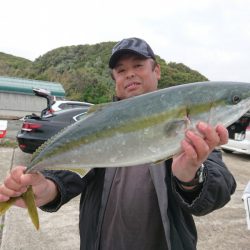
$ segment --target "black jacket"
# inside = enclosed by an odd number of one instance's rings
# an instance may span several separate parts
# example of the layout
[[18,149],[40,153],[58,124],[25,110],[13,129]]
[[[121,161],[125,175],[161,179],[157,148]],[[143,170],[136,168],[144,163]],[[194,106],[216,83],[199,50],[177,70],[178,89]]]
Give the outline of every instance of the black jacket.
[[[171,166],[172,160],[169,160],[160,166],[150,166],[150,173],[155,187],[167,242],[169,250],[192,250],[196,249],[197,239],[197,234],[196,229],[192,215],[201,216],[209,213],[216,209],[223,207],[230,199],[230,195],[234,193],[236,186],[235,180],[222,161],[221,154],[218,150],[214,150],[204,164],[205,180],[201,187],[192,192],[186,192],[178,188],[171,174]],[[81,193],[80,210],[80,220],[79,224],[81,243],[81,250],[98,250],[100,241],[101,226],[103,221],[104,213],[115,171],[115,168],[103,169],[92,169],[87,175],[82,178],[77,174],[67,171],[45,171],[44,175],[56,182],[60,191],[60,196],[54,202],[40,208],[44,210],[51,212],[57,211],[61,206],[76,196]]]

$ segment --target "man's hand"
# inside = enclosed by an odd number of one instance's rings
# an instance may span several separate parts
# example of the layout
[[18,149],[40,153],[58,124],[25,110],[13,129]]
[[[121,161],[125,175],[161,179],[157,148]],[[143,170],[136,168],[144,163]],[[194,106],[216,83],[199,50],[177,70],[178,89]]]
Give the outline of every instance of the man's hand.
[[[58,193],[57,187],[56,187],[55,183],[50,180],[45,178],[42,174],[38,173],[32,174],[24,174],[26,167],[22,166],[18,166],[11,170],[11,171],[7,177],[5,178],[4,182],[0,187],[0,203],[8,200],[12,197],[19,197],[23,193],[27,191],[27,187],[31,185],[33,189],[35,196],[36,206],[41,206],[46,204],[54,200]],[[22,199],[18,199],[15,204],[20,207],[26,207]]]
[[187,131],[185,139],[181,142],[182,152],[178,155],[174,156],[172,166],[172,171],[173,175],[177,177],[180,180],[184,182],[189,182],[194,178],[197,171],[203,162],[204,162],[215,147],[227,143],[228,139],[228,132],[226,128],[222,125],[218,125],[214,128],[211,126],[203,122],[198,122],[197,127],[199,134],[194,132],[190,130]]

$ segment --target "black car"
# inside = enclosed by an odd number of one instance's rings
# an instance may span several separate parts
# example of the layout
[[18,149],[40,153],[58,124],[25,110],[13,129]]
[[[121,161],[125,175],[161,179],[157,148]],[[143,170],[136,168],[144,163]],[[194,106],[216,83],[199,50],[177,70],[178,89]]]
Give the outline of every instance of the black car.
[[17,133],[17,138],[18,144],[21,150],[26,153],[32,153],[41,145],[51,137],[67,126],[74,123],[79,120],[87,113],[88,109],[87,106],[83,108],[77,108],[60,111],[52,114],[40,116],[34,115],[30,115],[25,117],[21,130]]

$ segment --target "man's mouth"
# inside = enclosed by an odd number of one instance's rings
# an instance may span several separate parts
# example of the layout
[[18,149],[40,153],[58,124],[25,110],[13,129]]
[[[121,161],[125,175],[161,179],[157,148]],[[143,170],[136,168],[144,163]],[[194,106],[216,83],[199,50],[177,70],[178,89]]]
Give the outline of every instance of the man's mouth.
[[137,82],[130,82],[132,83],[128,83],[125,87],[125,89],[132,88],[137,86],[141,84]]

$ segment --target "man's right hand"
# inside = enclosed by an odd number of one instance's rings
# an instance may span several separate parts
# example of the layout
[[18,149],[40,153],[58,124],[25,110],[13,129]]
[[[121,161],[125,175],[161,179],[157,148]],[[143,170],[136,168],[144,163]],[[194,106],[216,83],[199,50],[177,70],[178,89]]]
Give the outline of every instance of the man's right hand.
[[[41,173],[24,174],[26,167],[21,166],[14,167],[4,180],[2,185],[0,187],[0,203],[8,200],[12,197],[19,197],[23,193],[27,191],[27,187],[31,185],[32,186],[35,197],[36,206],[38,207],[46,204],[54,200],[57,196],[58,192],[56,184],[52,181],[45,178]],[[22,199],[18,199],[14,204],[20,207],[26,207]]]

